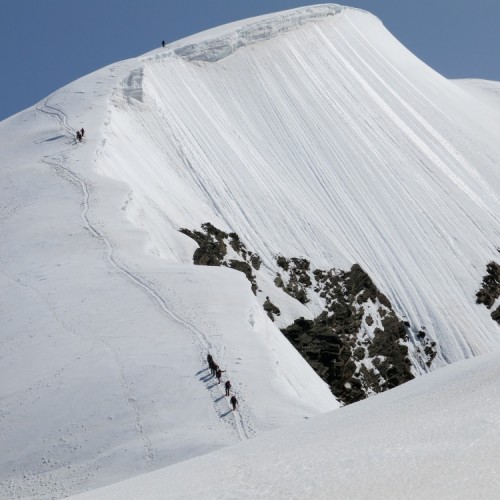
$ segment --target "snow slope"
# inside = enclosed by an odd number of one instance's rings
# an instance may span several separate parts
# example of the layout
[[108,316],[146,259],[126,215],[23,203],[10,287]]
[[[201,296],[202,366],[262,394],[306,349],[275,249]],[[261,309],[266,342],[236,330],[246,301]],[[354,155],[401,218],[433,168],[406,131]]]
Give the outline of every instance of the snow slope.
[[495,353],[449,366],[380,395],[289,428],[274,432],[271,439],[264,437],[185,462],[73,498],[101,500],[146,498],[153,500],[166,498],[179,499],[197,498],[220,499],[251,498],[296,499],[306,498],[383,499],[439,499],[498,498],[500,491],[498,468],[500,464],[500,387],[498,383],[500,372],[499,355]]
[[[186,260],[182,238],[174,233],[179,226],[195,229],[208,220],[223,230],[235,230],[270,268],[274,254],[309,257],[313,266],[346,268],[358,261],[400,312],[417,329],[424,326],[442,347],[441,364],[490,350],[498,345],[498,331],[485,309],[476,307],[473,298],[488,262],[497,256],[499,229],[498,108],[492,109],[425,66],[393,39],[373,16],[354,10],[345,10],[263,42],[259,28],[252,39],[247,32],[244,45],[234,54],[221,59],[218,53],[211,58],[209,48],[224,46],[227,39],[222,36],[197,48],[206,58],[180,57],[185,51],[179,49],[149,59],[110,111],[107,143],[96,165],[99,172],[130,185],[131,199],[130,219],[148,233],[150,250],[170,261]],[[140,102],[129,97],[140,86]],[[230,39],[237,47],[244,42]]]
[[[62,88],[41,103],[0,123],[0,271],[1,351],[0,358],[0,496],[47,498],[83,491],[195,457],[339,407],[331,393],[267,317],[242,274],[232,270],[192,266],[195,243],[177,231],[181,226],[196,230],[204,221],[238,233],[248,247],[263,258],[262,274],[272,284],[274,254],[308,257],[314,266],[347,268],[357,261],[415,329],[424,326],[441,348],[436,367],[498,348],[499,330],[484,307],[475,306],[474,297],[488,261],[496,258],[499,232],[499,107],[433,72],[396,42],[376,18],[361,11],[326,4],[230,24],[186,39],[138,58],[114,64]],[[207,376],[205,357],[208,349],[226,371],[241,402],[240,413],[233,415],[219,387]],[[318,312],[287,300],[282,317],[312,316]],[[74,132],[86,128],[84,143],[75,143]]]
[[[0,360],[2,405],[0,437],[2,446],[0,491],[3,498],[33,495],[38,498],[58,497],[191,457],[338,406],[327,387],[267,319],[240,273],[188,265],[149,267],[140,272],[127,266],[101,227],[103,214],[94,213],[96,186],[78,174],[79,163],[93,163],[84,156],[97,140],[90,137],[78,148],[68,134],[60,133],[67,119],[59,111],[55,120],[45,116],[52,108],[47,104],[1,124],[6,146],[2,170],[3,204],[1,261],[2,265],[2,355]],[[208,348],[226,371],[242,401],[242,412],[235,420],[219,387],[207,375],[205,359]],[[19,156],[17,138],[27,120],[30,124],[30,135],[24,133],[26,151]],[[74,94],[69,87],[63,95],[68,97],[67,111]],[[128,239],[132,246],[137,237],[131,234]]]
[[456,80],[453,82],[468,92],[473,94],[490,106],[496,111],[500,105],[500,82],[490,81],[491,80],[468,79]]

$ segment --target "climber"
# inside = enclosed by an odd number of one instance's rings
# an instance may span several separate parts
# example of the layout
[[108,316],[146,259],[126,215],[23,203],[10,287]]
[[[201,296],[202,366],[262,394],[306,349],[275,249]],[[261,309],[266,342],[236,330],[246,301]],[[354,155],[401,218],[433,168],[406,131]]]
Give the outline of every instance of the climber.
[[222,373],[226,371],[227,370],[222,370],[217,366],[215,374],[218,380],[219,385],[220,384]]
[[211,371],[211,373],[214,377],[216,374],[216,372],[218,368],[218,366],[213,360],[212,362],[209,366]]
[[238,404],[238,401],[234,394],[230,400],[231,405],[232,403],[233,411],[236,411],[236,408]]

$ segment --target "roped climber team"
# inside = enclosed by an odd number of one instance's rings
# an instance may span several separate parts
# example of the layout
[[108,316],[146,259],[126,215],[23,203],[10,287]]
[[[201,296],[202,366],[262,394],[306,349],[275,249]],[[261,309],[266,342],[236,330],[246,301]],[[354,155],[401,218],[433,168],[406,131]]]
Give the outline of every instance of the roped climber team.
[[[209,352],[207,355],[207,362],[212,375],[216,377],[218,381],[218,384],[220,384],[222,375],[226,370],[221,370],[217,363],[214,360],[211,354]],[[230,402],[232,406],[233,411],[236,411],[238,405],[238,401],[235,395],[233,394],[230,399]],[[230,396],[231,383],[228,379],[224,384],[225,388],[225,396],[228,397]]]

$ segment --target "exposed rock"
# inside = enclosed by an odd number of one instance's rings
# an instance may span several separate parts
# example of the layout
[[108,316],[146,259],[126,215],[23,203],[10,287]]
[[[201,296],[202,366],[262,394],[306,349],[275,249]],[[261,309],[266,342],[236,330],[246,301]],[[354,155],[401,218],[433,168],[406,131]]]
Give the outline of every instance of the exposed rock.
[[380,386],[382,390],[388,389],[401,384],[414,378],[411,372],[411,363],[408,357],[408,347],[400,342],[401,337],[405,335],[404,325],[393,316],[389,316],[383,322],[384,330],[376,329],[373,341],[368,348],[369,355],[373,357],[383,356],[384,360],[377,366],[378,371],[386,381]]
[[309,275],[310,269],[310,264],[308,260],[300,258],[295,258],[287,259],[280,255],[276,257],[276,263],[283,270],[283,274],[278,274],[280,280],[275,280],[275,285],[281,288],[289,295],[296,299],[303,304],[306,304],[309,300],[307,293],[306,288],[311,287],[312,283],[311,276]]
[[252,267],[256,270],[259,270],[261,266],[261,260],[259,256],[251,254],[251,252],[249,252],[250,256],[250,259]]
[[491,314],[492,319],[498,323],[500,326],[500,306],[496,308]]
[[428,368],[431,364],[437,353],[436,348],[436,342],[430,342],[425,346],[424,350],[425,354],[428,359],[427,364]]
[[238,235],[236,233],[232,232],[227,235],[230,239],[230,243],[231,247],[236,251],[234,252],[240,253],[243,248],[244,250],[244,246],[240,240]]
[[[198,265],[221,266],[226,266],[244,273],[251,284],[252,293],[257,294],[258,286],[252,269],[259,269],[261,264],[261,258],[249,251],[236,233],[232,232],[228,234],[208,222],[201,225],[203,231],[191,230],[183,228],[178,230],[195,240],[199,246],[193,256],[194,263]],[[241,258],[241,260],[233,259],[227,259],[227,242]]]
[[219,241],[228,238],[228,234],[224,231],[220,230],[214,226],[209,222],[202,224],[202,229],[204,229],[208,235],[212,235],[213,236]]
[[289,267],[289,260],[282,256],[277,256],[276,259],[277,265],[283,269],[283,270],[287,271]]
[[489,309],[493,306],[495,302],[500,296],[500,265],[492,261],[487,266],[487,274],[483,277],[482,286],[476,295],[476,303],[485,305]]
[[354,353],[353,354],[356,360],[361,360],[365,358],[365,350],[361,347],[357,347],[354,351]]
[[[489,310],[493,307],[500,295],[500,265],[493,261],[492,261],[486,266],[487,273],[483,278],[482,285],[476,296],[476,303],[485,305]],[[492,319],[500,325],[500,306],[498,306],[491,314]]]
[[[346,404],[364,399],[371,393],[381,392],[412,379],[411,364],[408,354],[409,338],[405,324],[397,318],[387,297],[380,292],[360,266],[355,263],[350,271],[320,270],[316,269],[312,274],[317,283],[313,287],[326,301],[327,309],[313,321],[300,318],[288,327],[282,330],[284,334],[322,378],[329,384],[334,395]],[[374,335],[370,336],[364,325],[373,325],[374,317],[368,316],[362,322],[366,303],[378,306],[380,328],[375,329]]]
[[193,231],[183,228],[179,231],[195,240],[199,247],[195,252],[193,256],[194,263],[198,265],[219,266],[222,264],[223,260],[227,253],[227,248],[223,238],[227,238],[227,234],[217,229],[209,223],[201,225],[205,232]]
[[[377,289],[370,277],[357,263],[348,271],[333,269],[326,270],[318,269],[311,270],[310,262],[304,258],[287,258],[279,254],[276,258],[276,267],[269,272],[275,273],[274,284],[302,304],[307,304],[314,295],[324,301],[324,311],[313,320],[298,318],[282,332],[330,387],[335,396],[346,404],[361,400],[372,394],[384,391],[401,384],[413,378],[409,351],[423,369],[428,369],[437,353],[437,346],[423,330],[417,331],[412,329],[410,324],[399,319],[387,297]],[[248,249],[236,233],[225,233],[209,223],[204,223],[201,231],[180,230],[196,241],[199,247],[192,258],[196,264],[226,266],[242,272],[250,282],[254,294],[260,292],[254,270],[259,270],[262,262],[259,256]],[[273,322],[280,314],[280,308],[267,297],[262,307]],[[493,293],[495,281],[489,278],[485,280],[489,294]],[[495,319],[500,322],[500,310],[494,311]]]
[[245,274],[245,275],[250,282],[253,282],[254,278],[252,271],[252,268],[247,262],[235,260],[233,260],[233,259],[229,261],[228,266],[233,269],[237,270]]

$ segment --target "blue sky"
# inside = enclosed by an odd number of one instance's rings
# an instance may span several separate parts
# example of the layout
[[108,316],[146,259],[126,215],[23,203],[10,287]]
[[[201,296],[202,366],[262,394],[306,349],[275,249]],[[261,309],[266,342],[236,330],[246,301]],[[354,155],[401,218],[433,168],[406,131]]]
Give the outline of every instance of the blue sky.
[[[66,84],[105,65],[144,53],[158,46],[162,39],[169,42],[197,32],[235,20],[320,2],[301,0],[155,0],[87,0],[72,2],[65,0],[2,0],[0,13],[0,41],[2,67],[0,81],[0,120],[26,108]],[[500,0],[351,0],[343,4],[368,10],[378,16],[392,33],[417,56],[439,72],[448,78],[475,77],[500,81]]]

